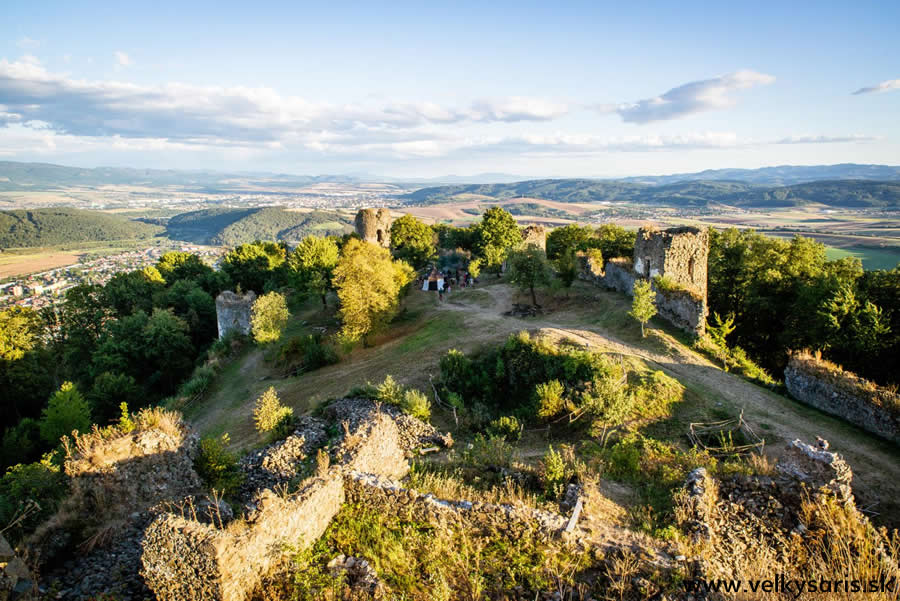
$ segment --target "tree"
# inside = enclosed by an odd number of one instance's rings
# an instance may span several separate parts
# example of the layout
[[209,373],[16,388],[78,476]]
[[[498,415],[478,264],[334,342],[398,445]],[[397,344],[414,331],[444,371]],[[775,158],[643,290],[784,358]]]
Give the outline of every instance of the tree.
[[390,229],[391,237],[391,246],[393,255],[397,258],[405,261],[417,269],[424,268],[436,252],[435,243],[435,231],[429,226],[411,215],[407,214],[393,221]]
[[257,430],[261,433],[266,432],[270,432],[276,428],[282,420],[289,419],[293,414],[293,409],[282,405],[274,387],[270,387],[257,399],[254,410],[254,420]]
[[577,277],[579,268],[577,257],[573,248],[569,248],[564,252],[555,260],[554,265],[558,277],[565,288],[570,288]]
[[189,327],[185,321],[175,315],[172,311],[156,308],[143,329],[143,344],[144,358],[148,367],[153,370],[148,380],[148,384],[155,385],[161,394],[169,394],[175,391],[179,382],[190,373],[193,364],[194,350],[189,334]]
[[40,423],[40,430],[41,438],[50,445],[56,445],[62,437],[71,435],[74,430],[84,433],[90,429],[91,423],[91,418],[89,405],[72,382],[63,382],[59,390],[50,397],[48,405],[43,411]]
[[546,243],[547,255],[550,260],[554,260],[558,259],[570,251],[576,252],[583,251],[596,246],[599,242],[595,232],[591,227],[574,224],[570,224],[559,228],[556,228],[548,233]]
[[223,260],[222,268],[230,277],[235,284],[240,284],[243,290],[252,290],[258,293],[262,293],[267,282],[276,275],[276,270],[284,264],[286,259],[286,248],[283,243],[257,241],[253,243],[240,245],[228,253]]
[[251,312],[251,331],[256,342],[262,344],[277,341],[286,325],[290,315],[285,298],[281,293],[271,292],[257,298],[253,304]]
[[468,267],[468,272],[472,278],[477,278],[480,276],[482,264],[482,260],[479,258],[475,258],[470,261]]
[[25,307],[12,307],[0,312],[0,360],[11,361],[19,360],[38,345],[41,328],[40,317],[33,309]]
[[340,315],[343,321],[342,336],[349,343],[365,340],[372,333],[384,327],[398,312],[401,292],[413,278],[415,272],[406,262],[393,260],[386,249],[352,238],[345,244],[339,261],[334,271],[334,283],[340,303]]
[[530,291],[533,305],[537,306],[535,287],[545,286],[550,283],[552,275],[544,251],[534,245],[528,245],[526,248],[512,252],[509,256],[509,281],[524,291]]
[[637,232],[626,230],[620,226],[612,224],[604,224],[599,227],[596,232],[596,241],[591,243],[590,248],[594,247],[599,248],[607,259],[618,257],[630,257],[633,255]]
[[117,415],[117,409],[123,402],[133,407],[142,406],[140,389],[133,377],[125,374],[107,371],[102,373],[95,378],[88,398],[92,407],[91,413],[96,423],[106,423]]
[[632,309],[628,314],[640,322],[641,326],[642,337],[646,337],[645,330],[645,325],[657,312],[655,304],[655,292],[652,288],[650,281],[641,279],[635,282],[633,292],[633,298]]
[[715,324],[707,324],[707,333],[719,351],[719,356],[723,363],[723,369],[728,372],[727,357],[728,350],[726,337],[733,332],[735,328],[734,323],[735,316],[732,312],[723,321],[718,313],[714,313],[714,318]]
[[334,239],[307,235],[288,257],[288,263],[298,282],[302,287],[320,296],[324,308],[327,307],[327,293],[333,289],[332,282],[333,271],[337,264],[339,257],[339,249],[337,243]]
[[484,259],[486,267],[495,269],[498,273],[511,250],[519,246],[522,240],[522,235],[517,223],[510,213],[499,207],[491,207],[483,214],[481,222],[478,227],[478,241],[476,247],[478,254]]

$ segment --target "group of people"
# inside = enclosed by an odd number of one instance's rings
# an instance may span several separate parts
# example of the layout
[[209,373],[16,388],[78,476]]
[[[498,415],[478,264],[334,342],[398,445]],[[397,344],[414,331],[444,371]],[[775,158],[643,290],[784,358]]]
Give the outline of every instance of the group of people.
[[478,280],[472,277],[467,271],[461,269],[451,270],[449,269],[441,271],[436,268],[432,268],[428,276],[423,278],[423,283],[422,290],[427,291],[437,291],[439,295],[439,299],[443,301],[443,296],[445,292],[449,294],[453,286],[457,286],[463,288],[473,286]]

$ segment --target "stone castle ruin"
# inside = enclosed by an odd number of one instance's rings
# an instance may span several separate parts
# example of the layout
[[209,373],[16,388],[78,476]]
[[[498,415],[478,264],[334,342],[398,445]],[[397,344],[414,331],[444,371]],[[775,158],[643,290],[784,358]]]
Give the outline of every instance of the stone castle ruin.
[[540,225],[529,225],[522,229],[523,246],[536,246],[546,252],[546,231],[544,227]]
[[389,209],[383,208],[376,209],[370,208],[359,209],[355,219],[355,224],[356,232],[363,241],[373,243],[385,248],[390,248],[390,229],[392,221]]
[[680,227],[660,231],[653,228],[641,228],[638,232],[633,255],[634,270],[639,276],[650,279],[659,276],[663,276],[680,286],[694,291],[703,298],[707,298],[707,264],[709,244],[708,229],[693,227]]
[[251,310],[256,297],[254,291],[249,291],[242,296],[231,291],[225,290],[215,300],[218,329],[218,337],[222,338],[231,331],[235,330],[244,335],[249,335],[251,327],[250,322]]
[[635,281],[640,278],[650,280],[656,293],[656,304],[659,316],[681,329],[697,335],[705,333],[707,313],[707,273],[709,238],[708,229],[688,226],[661,230],[647,227],[639,228],[632,259],[614,257],[603,266],[596,265],[588,254],[580,255],[581,267],[579,277],[601,286],[631,295]]

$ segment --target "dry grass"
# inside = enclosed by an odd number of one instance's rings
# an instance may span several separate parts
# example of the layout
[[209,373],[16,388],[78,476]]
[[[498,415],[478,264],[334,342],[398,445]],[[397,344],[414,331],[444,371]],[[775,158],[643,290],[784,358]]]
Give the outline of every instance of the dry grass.
[[411,472],[407,486],[423,493],[430,493],[441,499],[456,500],[464,500],[483,503],[519,505],[528,507],[545,509],[537,495],[527,490],[522,486],[509,478],[504,479],[502,483],[491,485],[487,488],[478,488],[466,483],[466,477],[462,470],[457,468],[447,472],[418,468]]

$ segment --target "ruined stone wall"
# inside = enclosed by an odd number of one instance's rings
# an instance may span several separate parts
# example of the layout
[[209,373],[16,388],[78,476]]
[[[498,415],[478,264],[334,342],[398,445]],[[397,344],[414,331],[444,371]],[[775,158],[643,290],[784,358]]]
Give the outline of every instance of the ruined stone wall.
[[216,308],[219,339],[223,337],[229,332],[235,330],[244,335],[249,335],[251,328],[250,321],[252,306],[256,298],[254,291],[249,291],[242,296],[227,290],[221,293],[216,299]]
[[561,515],[521,506],[499,505],[461,500],[457,501],[440,500],[430,494],[422,494],[417,491],[404,488],[390,479],[359,472],[345,473],[344,484],[347,501],[354,504],[366,506],[379,512],[407,519],[426,522],[438,526],[464,527],[474,531],[502,536],[514,541],[529,533],[535,533],[544,538],[562,535],[569,520]]
[[546,252],[546,231],[544,227],[540,225],[530,225],[523,228],[522,232],[523,242],[523,246],[533,245]]
[[343,503],[344,495],[340,472],[335,469],[327,477],[310,479],[300,491],[286,498],[267,490],[260,496],[255,514],[246,523],[221,529],[173,514],[160,515],[147,529],[144,534],[141,575],[158,599],[174,600],[215,599],[225,601],[243,601],[248,598],[263,577],[280,562],[286,545],[301,549],[311,546],[322,534]]
[[298,492],[287,497],[265,490],[256,497],[255,507],[244,524],[231,524],[222,529],[172,514],[161,515],[147,528],[142,545],[142,574],[149,588],[161,599],[184,601],[199,599],[227,601],[243,601],[249,598],[255,588],[283,557],[285,544],[301,549],[312,545],[322,534],[345,500],[344,475],[352,471],[361,471],[400,479],[409,472],[409,465],[405,457],[397,424],[387,413],[366,407],[352,415],[339,413],[348,430],[334,454],[335,463],[324,476],[309,478]]
[[785,385],[793,397],[820,410],[840,417],[878,436],[900,443],[900,395],[887,390],[807,354],[794,353],[785,370]]
[[[708,309],[705,298],[691,290],[663,290],[656,283],[651,282],[656,294],[655,300],[659,316],[682,330],[701,336],[705,331]],[[632,267],[632,262],[626,258],[614,258],[607,262],[604,269],[598,273],[597,267],[587,254],[579,254],[580,267],[579,278],[605,288],[632,296],[634,285],[640,277]]]
[[709,237],[707,228],[679,227],[660,231],[654,228],[640,228],[636,239],[633,258],[634,269],[637,274],[646,278],[652,278],[656,276],[665,276],[675,283],[693,290],[705,298],[707,294],[707,270]]
[[127,513],[141,510],[160,502],[178,499],[201,490],[201,482],[193,467],[193,459],[197,451],[198,437],[173,413],[158,412],[165,418],[171,420],[166,428],[139,429],[110,438],[91,433],[77,437],[76,442],[64,462],[64,470],[71,479],[72,498],[79,500],[82,510],[88,513],[97,512],[111,518],[112,512]]
[[359,210],[356,216],[355,221],[356,232],[364,241],[373,243],[386,248],[390,248],[390,229],[392,221],[389,209],[383,208],[376,209],[368,208]]

